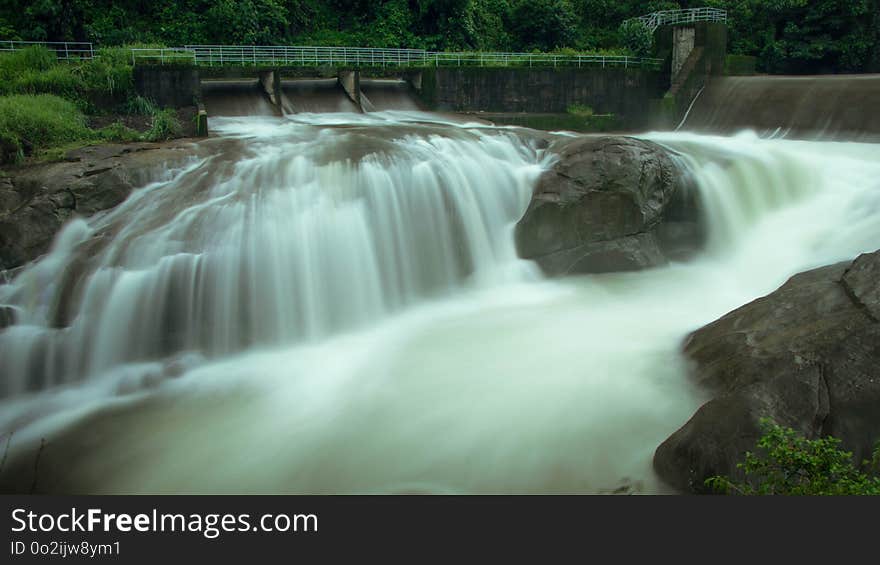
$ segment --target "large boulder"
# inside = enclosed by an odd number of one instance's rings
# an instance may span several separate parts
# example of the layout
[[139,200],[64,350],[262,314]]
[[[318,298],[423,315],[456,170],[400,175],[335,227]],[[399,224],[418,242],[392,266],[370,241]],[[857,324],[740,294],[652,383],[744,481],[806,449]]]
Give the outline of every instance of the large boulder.
[[634,270],[663,264],[669,256],[699,245],[700,233],[692,191],[687,190],[684,171],[680,170],[669,151],[654,143],[633,138],[617,136],[584,136],[554,141],[548,150],[559,156],[554,165],[540,177],[528,209],[516,227],[517,248],[521,257],[535,260],[548,275]]
[[87,216],[113,207],[124,201],[134,188],[142,186],[164,174],[167,167],[178,165],[197,153],[200,148],[190,141],[177,141],[161,144],[115,144],[86,147],[69,152],[63,162],[44,164],[10,170],[0,180],[0,271],[14,269],[45,253],[58,230],[73,215]]
[[747,450],[753,450],[761,432],[758,424],[763,417],[796,430],[810,438],[834,436],[860,461],[870,455],[874,442],[880,438],[880,250],[849,261],[796,275],[778,290],[736,310],[690,335],[683,351],[693,363],[693,376],[714,398],[699,409],[692,419],[657,448],[653,462],[658,475],[672,486],[687,492],[705,492],[704,479],[716,475],[744,478],[736,466]]

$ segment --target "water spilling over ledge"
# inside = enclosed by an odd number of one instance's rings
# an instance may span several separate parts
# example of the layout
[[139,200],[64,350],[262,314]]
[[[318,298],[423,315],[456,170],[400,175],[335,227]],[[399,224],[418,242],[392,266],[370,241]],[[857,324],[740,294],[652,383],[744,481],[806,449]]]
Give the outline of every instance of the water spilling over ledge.
[[[0,288],[0,302],[16,311],[16,323],[0,332],[0,371],[3,375],[0,429],[14,432],[13,459],[25,470],[42,437],[50,439],[41,461],[44,490],[68,492],[604,492],[626,484],[647,492],[664,491],[649,464],[655,448],[688,418],[704,399],[688,381],[678,346],[686,333],[775,288],[793,273],[880,247],[880,146],[851,143],[823,143],[666,133],[644,136],[674,152],[695,182],[708,228],[707,248],[694,259],[643,272],[544,280],[533,263],[518,259],[513,234],[540,176],[557,158],[516,130],[450,123],[427,114],[391,112],[374,115],[335,114],[224,120],[213,128],[231,143],[227,151],[190,163],[174,177],[147,185],[109,213],[69,223],[50,254]],[[3,487],[14,491],[18,477],[11,473]]]

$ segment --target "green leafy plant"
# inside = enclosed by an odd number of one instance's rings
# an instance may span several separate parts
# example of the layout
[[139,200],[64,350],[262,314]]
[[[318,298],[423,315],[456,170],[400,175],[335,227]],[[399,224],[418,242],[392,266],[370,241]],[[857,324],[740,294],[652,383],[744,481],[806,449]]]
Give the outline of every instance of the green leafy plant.
[[653,33],[645,24],[638,20],[634,19],[624,21],[620,26],[619,31],[620,41],[626,49],[636,56],[642,57],[647,56],[651,53],[653,46]]
[[153,115],[159,110],[156,104],[150,99],[139,95],[135,95],[128,98],[122,108],[125,113],[135,115],[149,116]]
[[880,495],[880,441],[875,450],[871,461],[863,461],[860,467],[855,465],[851,453],[840,449],[840,440],[832,437],[809,440],[792,429],[782,427],[768,420],[762,420],[760,424],[763,434],[757,443],[758,453],[747,452],[744,462],[738,464],[738,468],[745,472],[746,479],[742,482],[735,482],[728,477],[716,476],[706,479],[705,484],[716,492],[728,494],[759,495]]
[[97,131],[98,138],[106,141],[127,142],[140,141],[142,138],[141,134],[135,130],[126,126],[121,121],[117,121]]
[[588,118],[594,114],[593,109],[589,106],[581,104],[572,104],[567,107],[568,113],[578,117]]
[[92,139],[93,134],[86,126],[84,117],[74,103],[53,95],[44,94],[40,95],[17,95],[0,97],[0,162],[19,162],[26,156],[42,149],[75,141]]
[[166,109],[155,112],[152,118],[150,129],[144,134],[144,138],[149,141],[161,141],[175,138],[182,135],[182,126],[176,116],[174,110],[170,109]]

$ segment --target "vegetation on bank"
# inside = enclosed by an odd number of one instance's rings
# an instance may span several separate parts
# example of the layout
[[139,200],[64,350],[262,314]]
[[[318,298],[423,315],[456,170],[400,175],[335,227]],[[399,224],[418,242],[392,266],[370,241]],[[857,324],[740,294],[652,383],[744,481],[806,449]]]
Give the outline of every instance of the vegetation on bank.
[[707,485],[718,493],[752,495],[880,495],[880,442],[878,442],[871,461],[863,461],[860,466],[854,465],[852,453],[840,450],[840,440],[832,437],[808,440],[792,429],[779,426],[765,419],[761,423],[763,435],[757,443],[758,451],[746,453],[745,461],[737,465],[747,476],[743,482],[736,482],[727,477],[715,476],[706,481]]
[[[32,156],[39,157],[52,149],[105,141],[155,141],[179,137],[182,128],[173,111],[159,109],[149,101],[134,94],[130,51],[126,48],[103,48],[95,60],[59,64],[53,51],[41,46],[34,46],[18,51],[0,55],[0,164],[19,163]],[[118,121],[99,129],[89,129],[87,115],[109,114],[124,116],[143,115],[150,128],[143,132],[138,132]]]
[[645,33],[620,24],[630,18],[658,10],[709,6],[726,9],[730,17],[729,47],[732,54],[757,56],[759,72],[794,73],[880,71],[880,0],[373,0],[156,0],[152,2],[120,2],[113,0],[8,0],[0,10],[0,39],[91,41],[101,45],[120,45],[142,42],[178,45],[202,43],[219,44],[299,44],[421,48],[444,51],[549,51],[566,48],[589,52],[626,47],[636,53],[643,48]]

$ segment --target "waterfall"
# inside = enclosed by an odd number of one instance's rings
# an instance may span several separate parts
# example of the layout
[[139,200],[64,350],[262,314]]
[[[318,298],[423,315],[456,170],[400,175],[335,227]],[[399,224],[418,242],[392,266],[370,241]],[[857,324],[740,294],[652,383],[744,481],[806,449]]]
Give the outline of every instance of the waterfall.
[[210,158],[192,165],[170,180],[146,186],[106,216],[72,222],[59,237],[49,256],[0,289],[0,301],[21,312],[19,323],[0,334],[0,385],[4,395],[15,395],[93,376],[130,363],[170,360],[185,352],[212,358],[254,347],[273,346],[317,339],[372,323],[410,304],[468,285],[480,285],[499,278],[528,276],[530,265],[517,259],[510,230],[529,202],[532,184],[540,170],[537,152],[511,135],[458,130],[450,136],[429,128],[348,130],[281,123],[268,134],[249,139],[245,154],[234,163]]
[[880,144],[817,142],[761,138],[747,131],[732,137],[719,137],[682,133],[657,133],[644,136],[675,151],[693,177],[708,233],[707,249],[702,258],[738,265],[755,283],[770,275],[771,285],[798,271],[852,258],[859,254],[877,250],[880,228]]
[[501,493],[666,492],[650,468],[655,448],[690,417],[705,399],[691,384],[680,348],[687,334],[777,287],[793,274],[880,247],[880,146],[670,133],[643,136],[669,148],[692,178],[709,237],[704,251],[688,262],[640,272],[546,280],[515,254],[512,229],[528,205],[533,185],[551,158],[514,130],[444,122],[435,115],[380,112],[218,120],[211,125],[234,149],[189,164],[165,180],[141,188],[109,213],[68,223],[49,254],[0,287],[0,303],[16,309],[16,323],[0,332],[0,432],[13,431],[9,472],[0,478],[9,489],[30,489],[34,457],[48,437],[39,478],[61,492],[166,493]]

